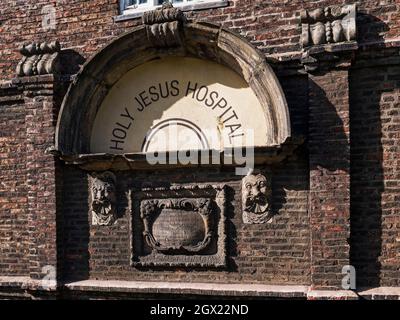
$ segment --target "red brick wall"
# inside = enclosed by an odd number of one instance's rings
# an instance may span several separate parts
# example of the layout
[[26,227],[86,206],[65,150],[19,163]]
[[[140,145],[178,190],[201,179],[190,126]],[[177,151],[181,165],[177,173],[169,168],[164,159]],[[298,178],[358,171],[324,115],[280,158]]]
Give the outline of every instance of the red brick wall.
[[[62,256],[64,277],[70,280],[87,279],[124,279],[133,280],[242,282],[247,283],[259,282],[273,284],[310,284],[310,235],[308,209],[309,167],[307,150],[303,146],[291,158],[278,165],[263,168],[267,174],[271,174],[273,183],[273,205],[276,216],[271,224],[259,225],[246,225],[242,224],[241,199],[241,178],[230,172],[209,169],[193,170],[123,173],[117,173],[117,187],[120,218],[116,225],[104,228],[91,225],[88,200],[89,194],[87,173],[67,165],[63,171],[63,217],[64,223],[62,240],[64,252]],[[188,273],[183,269],[162,269],[157,270],[137,269],[130,266],[131,247],[129,229],[129,220],[130,214],[127,193],[133,188],[137,189],[145,183],[157,186],[173,183],[194,183],[228,183],[231,196],[228,214],[228,267],[225,271],[196,270]],[[280,76],[290,108],[293,133],[299,135],[307,133],[308,109],[308,81],[305,75]]]
[[[398,143],[399,139],[398,108],[399,67],[386,62],[399,52],[385,49],[369,54],[372,48],[396,46],[399,42],[400,6],[397,0],[360,1],[358,19],[359,43],[363,50],[355,58],[355,66],[347,80],[346,71],[333,71],[309,77],[295,73],[279,75],[288,100],[294,133],[308,135],[308,140],[295,157],[277,167],[263,168],[273,174],[275,183],[274,200],[280,208],[280,213],[273,224],[263,226],[261,231],[254,227],[244,228],[240,223],[240,207],[236,206],[231,225],[233,235],[231,272],[212,273],[209,278],[202,271],[191,274],[193,280],[204,280],[310,284],[312,279],[317,286],[337,287],[340,280],[340,266],[349,261],[357,267],[359,285],[399,285],[399,196]],[[128,268],[127,256],[129,248],[126,243],[127,219],[126,212],[118,225],[107,231],[90,227],[88,213],[88,197],[86,173],[70,167],[63,167],[62,177],[52,162],[27,152],[27,120],[31,114],[40,125],[46,119],[54,124],[53,111],[40,103],[33,109],[22,104],[22,98],[2,99],[22,93],[0,87],[0,275],[37,275],[42,265],[60,259],[66,278],[128,278],[187,279],[185,272],[157,272],[146,275]],[[11,79],[20,56],[17,50],[21,43],[59,39],[63,47],[73,49],[87,58],[118,35],[140,23],[140,19],[115,23],[112,18],[118,14],[118,0],[25,1],[1,0],[0,7],[0,75],[2,81]],[[328,5],[350,3],[354,1],[280,1],[234,0],[225,8],[188,13],[189,17],[218,23],[243,35],[266,54],[283,55],[299,51],[299,13],[301,8],[318,8]],[[62,200],[63,210],[56,211],[56,201],[52,196],[43,202],[28,199],[29,191],[35,190],[36,175],[45,184],[35,191],[35,198],[41,198],[46,191],[57,193],[53,178],[63,185]],[[41,29],[42,6],[54,3],[57,11],[57,29],[46,32]],[[204,172],[197,175],[200,180],[228,180],[236,194],[235,203],[239,203],[239,182],[228,173],[208,174]],[[55,257],[55,239],[44,233],[47,225],[54,236],[56,219],[60,219],[59,258]],[[52,137],[51,129],[39,129],[39,139],[29,143],[42,152],[45,148],[40,139]],[[32,156],[45,166],[37,172],[27,161]],[[348,216],[351,210],[351,249],[344,241],[348,236]],[[35,207],[49,219],[43,226],[29,218],[41,218]],[[133,180],[126,176],[119,190],[122,194]],[[46,181],[46,168],[51,170],[51,179]],[[351,151],[348,150],[350,124]],[[105,249],[118,247],[112,254]],[[179,180],[176,175],[164,178]],[[45,246],[42,251],[34,243]],[[343,100],[350,98],[350,106]]]
[[0,274],[5,275],[16,275],[20,276],[29,274],[29,253],[30,237],[27,227],[28,223],[26,181],[26,165],[25,161],[26,151],[25,110],[23,103],[23,97],[21,92],[8,84],[0,85],[0,200]]
[[[242,224],[241,199],[241,179],[233,173],[216,170],[183,170],[171,172],[125,173],[117,174],[117,187],[120,218],[116,224],[106,228],[91,225],[87,204],[88,188],[84,172],[70,168],[65,169],[64,190],[64,274],[70,279],[90,278],[95,279],[118,279],[163,281],[238,282],[248,283],[259,282],[274,284],[310,284],[310,261],[308,217],[307,213],[308,165],[303,153],[283,164],[269,169],[272,174],[274,192],[273,197],[274,209],[278,214],[270,224],[258,225],[246,225]],[[194,181],[201,183],[225,183],[229,186],[228,233],[228,267],[225,271],[195,270],[187,273],[183,268],[169,270],[165,268],[151,270],[147,272],[130,266],[130,250],[129,218],[131,214],[126,196],[128,190],[139,187],[144,184],[157,186],[175,183],[189,183]]]
[[[400,286],[400,165],[399,161],[400,147],[400,75],[399,58],[395,54],[396,50],[389,50],[383,53],[374,52],[366,57],[366,53],[360,55],[358,62],[351,74],[351,196],[351,252],[352,262],[358,271],[358,286]],[[381,67],[367,67],[371,62],[371,57],[376,64],[381,63]]]
[[57,267],[57,251],[56,240],[58,212],[57,207],[57,194],[61,180],[56,181],[57,168],[55,159],[52,155],[46,154],[46,149],[54,144],[55,126],[59,103],[59,90],[65,90],[63,86],[59,87],[52,75],[20,79],[14,79],[12,83],[5,83],[0,86],[0,117],[1,121],[0,150],[1,158],[0,167],[1,171],[0,200],[0,236],[1,240],[0,253],[0,272],[2,276],[10,275],[27,276],[34,278],[42,278],[42,267],[47,266]]
[[57,260],[56,230],[57,206],[56,159],[45,151],[54,144],[56,115],[53,96],[57,96],[57,84],[52,75],[24,78],[19,85],[24,88],[26,137],[25,143],[26,147],[26,174],[27,206],[29,221],[27,226],[31,241],[29,254],[30,268],[30,277],[37,279],[42,279],[45,265],[56,268]]
[[[118,0],[75,0],[67,1],[45,0],[32,1],[14,0],[1,0],[0,8],[0,75],[5,78],[13,77],[13,71],[20,56],[17,51],[21,44],[35,40],[51,40],[58,39],[62,44],[63,48],[71,48],[88,57],[96,50],[102,47],[109,41],[119,34],[128,30],[130,26],[140,24],[140,19],[114,23],[112,18],[118,14]],[[354,3],[354,1],[333,0],[313,1],[293,0],[289,1],[233,0],[228,7],[210,10],[205,10],[189,13],[189,17],[220,23],[224,26],[243,35],[266,53],[285,53],[299,50],[299,39],[301,31],[299,24],[299,14],[301,9],[319,8],[328,5],[348,3]],[[397,38],[399,37],[400,5],[396,0],[387,0],[379,1],[379,6],[374,0],[363,0],[359,4],[360,36],[362,42],[371,42]],[[41,12],[44,5],[54,4],[57,11],[57,30],[45,31],[41,28],[43,16]]]
[[350,233],[348,222],[350,217],[350,188],[349,103],[349,86],[347,70],[335,70],[331,71],[323,71],[310,76],[309,90],[310,94],[309,104],[310,112],[309,124],[310,194],[310,205],[309,209],[311,234],[312,266],[312,282],[315,287],[333,287],[340,288],[342,277],[341,273],[342,267],[349,264],[349,244],[347,243]]

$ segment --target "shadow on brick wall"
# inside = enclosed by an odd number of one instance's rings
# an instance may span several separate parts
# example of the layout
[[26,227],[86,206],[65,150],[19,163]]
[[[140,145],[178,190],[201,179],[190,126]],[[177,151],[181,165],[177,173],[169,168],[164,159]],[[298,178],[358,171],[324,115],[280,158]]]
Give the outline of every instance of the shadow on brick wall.
[[60,65],[61,67],[60,74],[66,75],[70,75],[77,74],[80,70],[81,66],[85,63],[85,58],[79,53],[74,50],[70,49],[66,49],[61,51],[60,56]]
[[357,41],[360,43],[366,43],[370,42],[377,43],[384,43],[384,39],[381,35],[389,31],[389,26],[385,22],[374,16],[365,13],[359,10],[357,14]]
[[[370,287],[377,287],[381,285],[382,267],[380,259],[382,252],[382,195],[384,191],[384,176],[381,107],[386,98],[384,98],[385,92],[391,92],[400,86],[398,81],[388,81],[389,69],[383,66],[375,68],[371,68],[376,61],[375,56],[379,57],[384,51],[357,52],[354,67],[350,71],[349,83],[350,89],[350,116],[351,138],[351,234],[350,242],[351,246],[350,254],[351,264],[356,268],[357,288]],[[371,42],[384,43],[383,32],[389,31],[388,25],[376,17],[360,12],[357,21],[359,28],[358,37],[360,42]]]
[[[322,83],[317,83],[310,79],[309,80],[310,104],[308,140],[308,146],[310,154],[310,171],[314,170],[323,172],[328,171],[334,174],[335,171],[340,170],[346,173],[349,173],[349,142],[345,130],[348,130],[348,124],[343,123],[343,118],[348,117],[345,115],[340,115],[341,112],[348,112],[346,104],[342,109],[341,102],[341,94],[347,94],[347,80],[345,84],[340,78],[344,75],[333,72],[332,73],[323,75]],[[335,183],[333,176],[331,181],[325,181]],[[320,179],[329,179],[329,177],[323,177]]]
[[351,262],[357,272],[357,287],[376,287],[380,285],[380,279],[381,265],[379,259],[382,249],[382,193],[384,189],[383,163],[382,128],[380,114],[380,101],[384,91],[383,86],[385,75],[378,70],[364,69],[351,71],[351,172],[352,176],[351,185]]
[[348,104],[347,100],[348,88],[348,75],[346,70],[332,70],[328,72],[322,70],[309,78],[309,135],[308,140],[310,176],[309,211],[310,219],[312,274],[312,285],[317,288],[340,288],[343,276],[341,272],[343,266],[348,264],[349,246],[348,242],[349,232],[349,188],[350,150],[348,132],[349,128],[348,121]]
[[69,166],[64,166],[63,171],[63,243],[62,247],[63,251],[63,279],[76,281],[89,279],[89,261],[90,255],[88,246],[89,244],[89,219],[88,214],[89,210],[88,201],[89,197],[88,188],[88,180],[85,172],[76,168]]

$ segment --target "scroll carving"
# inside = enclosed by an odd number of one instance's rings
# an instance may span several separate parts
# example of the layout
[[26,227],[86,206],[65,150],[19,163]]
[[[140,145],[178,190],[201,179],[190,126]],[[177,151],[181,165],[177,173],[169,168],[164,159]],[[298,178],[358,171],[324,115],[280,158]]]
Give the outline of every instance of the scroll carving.
[[301,41],[304,48],[316,45],[320,45],[352,41],[356,41],[356,15],[357,9],[355,4],[353,5],[347,5],[342,7],[338,6],[334,6],[312,10],[313,11],[303,10],[301,14],[302,32]]
[[226,201],[226,185],[181,185],[177,186],[144,189],[132,193],[132,266],[181,267],[207,267],[218,268],[226,266],[226,212],[227,208]]
[[[210,199],[174,199],[152,200],[143,201],[141,205],[141,218],[143,219],[145,230],[143,233],[147,243],[152,249],[158,252],[166,254],[189,254],[200,253],[209,246],[214,235],[213,227],[212,204]],[[152,231],[152,226],[154,219],[163,209],[168,209],[187,210],[191,211],[195,214],[199,214],[202,218],[205,226],[204,238],[198,243],[191,245],[183,245],[172,247],[165,246],[154,238]]]
[[242,196],[243,218],[243,222],[247,224],[262,224],[267,222],[272,219],[272,214],[270,206],[271,189],[270,182],[266,177],[261,174],[250,174],[243,178],[242,183]]
[[59,41],[49,42],[36,43],[32,43],[28,45],[23,45],[19,52],[23,55],[23,57],[18,64],[16,70],[17,76],[29,76],[49,74],[56,73],[59,67],[59,52],[61,51],[61,47]]
[[185,16],[181,10],[173,7],[172,3],[166,1],[161,8],[144,13],[143,18],[143,22],[146,26],[147,36],[151,44],[155,47],[172,47],[182,45],[181,26],[185,20]]
[[111,172],[105,172],[101,174],[93,174],[91,181],[91,192],[92,200],[91,204],[92,218],[92,225],[107,226],[112,225],[116,219],[116,191],[115,184],[116,180],[115,175]]

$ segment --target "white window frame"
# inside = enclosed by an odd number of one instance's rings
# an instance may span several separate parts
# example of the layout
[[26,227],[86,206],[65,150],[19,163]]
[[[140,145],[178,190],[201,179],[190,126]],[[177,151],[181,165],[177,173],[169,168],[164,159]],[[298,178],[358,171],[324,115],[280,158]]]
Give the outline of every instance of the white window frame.
[[146,10],[144,9],[151,7],[155,7],[159,6],[157,4],[158,0],[147,0],[147,2],[142,4],[132,5],[128,6],[124,9],[124,13],[126,11]]
[[[121,14],[114,19],[117,21],[121,21],[136,18],[142,16],[144,12],[153,10],[162,6],[159,5],[157,0],[148,0],[147,3],[127,6],[126,8],[121,8]],[[174,7],[179,8],[183,11],[199,10],[204,9],[223,7],[228,6],[228,0],[183,0],[183,2],[173,3]]]

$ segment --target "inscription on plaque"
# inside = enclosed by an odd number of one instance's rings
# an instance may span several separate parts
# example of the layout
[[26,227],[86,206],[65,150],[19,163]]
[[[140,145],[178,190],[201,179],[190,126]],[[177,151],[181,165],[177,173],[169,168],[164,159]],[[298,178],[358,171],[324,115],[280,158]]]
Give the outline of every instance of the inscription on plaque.
[[168,267],[177,266],[226,267],[226,222],[225,185],[219,185],[213,186],[207,185],[205,186],[173,186],[172,189],[164,188],[148,189],[133,193],[132,204],[132,251],[132,266],[163,266]]
[[153,235],[156,241],[162,245],[160,246],[169,247],[193,246],[202,241],[205,237],[205,225],[203,220],[200,215],[195,212],[191,212],[183,210],[167,209],[163,209],[153,225]]
[[[210,199],[200,198],[184,198],[182,199],[156,199],[143,201],[141,205],[141,217],[143,220],[145,230],[143,234],[147,243],[154,251],[169,254],[194,254],[202,252],[209,247],[215,235],[213,228],[213,223],[215,211],[215,207]],[[185,212],[191,214],[190,219],[186,218],[186,222],[187,227],[181,231],[186,239],[195,238],[194,234],[197,234],[199,230],[190,226],[190,220],[192,220],[192,224],[196,226],[196,215],[200,216],[203,221],[205,230],[203,239],[197,242],[189,241],[180,241],[176,244],[171,246],[165,246],[162,242],[158,241],[153,232],[155,223],[161,218],[161,224],[168,233],[172,234],[172,239],[166,241],[174,243],[178,240],[174,231],[180,227],[176,225],[177,219],[173,219],[171,224],[169,220],[164,218],[167,214],[166,210]],[[181,220],[178,224],[182,224],[185,220]],[[160,227],[155,229],[160,231]],[[184,242],[189,242],[188,246]]]
[[259,100],[247,83],[233,71],[221,65],[200,59],[175,57],[169,57],[152,61],[133,69],[125,74],[112,88],[103,102],[96,116],[91,137],[91,152],[118,154],[137,152],[157,152],[195,149],[196,150],[222,150],[228,147],[241,147],[249,144],[259,146],[264,145],[268,132],[265,122],[265,114]]

